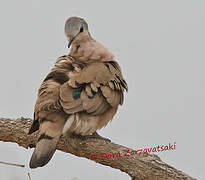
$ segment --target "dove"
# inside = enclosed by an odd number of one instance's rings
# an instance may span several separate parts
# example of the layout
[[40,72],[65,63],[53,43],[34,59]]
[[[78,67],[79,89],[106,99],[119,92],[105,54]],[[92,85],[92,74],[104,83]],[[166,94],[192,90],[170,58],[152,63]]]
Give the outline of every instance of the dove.
[[56,150],[57,144],[60,137],[69,133],[84,136],[91,136],[97,134],[97,131],[108,124],[112,120],[118,109],[118,106],[123,104],[124,96],[124,91],[129,89],[123,77],[121,69],[113,54],[104,46],[100,43],[93,39],[88,29],[88,25],[86,21],[79,17],[71,17],[66,21],[64,30],[68,41],[69,54],[59,57],[50,72],[43,81],[38,91],[36,104],[34,110],[34,119],[29,131],[29,135],[38,130],[38,138],[36,146],[29,163],[30,168],[42,167],[48,163]]

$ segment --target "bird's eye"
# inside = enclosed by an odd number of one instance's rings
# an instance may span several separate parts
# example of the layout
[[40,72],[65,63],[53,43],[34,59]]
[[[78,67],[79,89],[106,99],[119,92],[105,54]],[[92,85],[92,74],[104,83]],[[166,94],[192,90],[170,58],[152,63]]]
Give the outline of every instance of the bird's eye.
[[80,28],[80,33],[83,32],[83,27]]

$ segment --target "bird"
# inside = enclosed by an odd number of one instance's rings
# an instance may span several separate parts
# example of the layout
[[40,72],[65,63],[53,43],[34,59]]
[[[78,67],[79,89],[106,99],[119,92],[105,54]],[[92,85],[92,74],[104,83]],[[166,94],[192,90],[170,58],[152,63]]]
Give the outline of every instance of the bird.
[[69,53],[58,58],[55,64],[42,83],[38,90],[36,103],[34,109],[34,118],[28,134],[38,131],[38,138],[37,143],[29,163],[30,168],[35,168],[42,167],[48,163],[56,150],[57,144],[61,136],[68,134],[73,134],[83,136],[91,136],[98,133],[97,131],[108,124],[112,120],[118,109],[118,106],[123,104],[124,98],[124,92],[128,90],[128,85],[123,77],[121,69],[113,54],[103,45],[95,40],[91,35],[89,31],[87,22],[82,17],[69,17],[65,23],[64,29],[68,42]]

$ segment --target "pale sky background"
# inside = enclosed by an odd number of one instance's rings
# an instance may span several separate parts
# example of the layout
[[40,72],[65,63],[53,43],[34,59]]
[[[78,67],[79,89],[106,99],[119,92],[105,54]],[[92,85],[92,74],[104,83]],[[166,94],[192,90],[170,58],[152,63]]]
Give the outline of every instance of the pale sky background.
[[[0,5],[0,80],[1,84],[0,103],[0,116],[5,118],[32,117],[37,91],[41,83],[59,56],[68,54],[67,43],[64,33],[64,23],[69,16],[81,16],[87,20],[91,34],[98,41],[104,44],[115,55],[119,62],[129,86],[129,91],[125,98],[125,102],[118,112],[113,121],[105,128],[98,133],[105,137],[108,137],[116,143],[136,149],[162,145],[176,142],[176,150],[156,153],[162,160],[190,175],[199,179],[205,179],[204,154],[205,88],[205,1],[193,0],[150,0],[116,1],[112,0],[92,1],[60,0],[62,1],[37,0],[33,1],[29,0],[1,0]],[[33,170],[27,168],[33,148],[28,150],[18,146],[17,144],[0,142],[0,161],[26,164],[26,168],[11,167],[0,164],[0,180],[19,180],[28,179],[27,172],[31,174],[33,180],[43,180],[47,179],[54,180],[72,180],[75,176],[77,180],[92,179],[116,179],[120,180],[129,179],[128,175],[119,171],[73,155],[57,151],[47,166]]]

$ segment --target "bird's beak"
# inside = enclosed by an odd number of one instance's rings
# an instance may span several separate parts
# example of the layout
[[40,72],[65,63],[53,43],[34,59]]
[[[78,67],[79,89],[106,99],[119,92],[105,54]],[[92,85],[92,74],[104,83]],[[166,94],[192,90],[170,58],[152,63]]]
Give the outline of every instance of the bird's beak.
[[69,40],[68,44],[68,48],[70,48],[71,45],[74,39],[75,38],[69,38],[68,42]]

